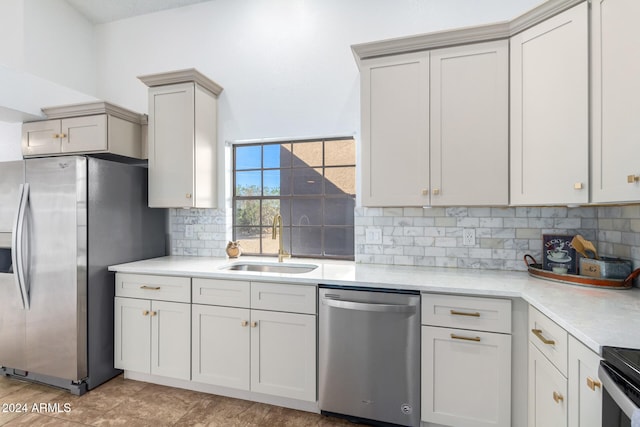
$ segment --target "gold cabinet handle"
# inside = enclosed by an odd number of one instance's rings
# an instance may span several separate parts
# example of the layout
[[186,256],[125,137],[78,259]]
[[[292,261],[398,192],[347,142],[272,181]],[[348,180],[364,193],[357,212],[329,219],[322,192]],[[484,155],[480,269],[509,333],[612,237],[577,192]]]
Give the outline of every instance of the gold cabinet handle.
[[593,391],[595,391],[596,388],[601,388],[601,382],[590,377],[587,377],[586,380],[587,386]]
[[55,133],[53,136],[54,140],[55,139],[61,138],[60,134]]
[[542,334],[542,330],[538,329],[533,329],[530,331],[544,343],[544,344],[549,345],[555,345],[555,342],[556,341],[545,338]]
[[248,321],[246,320],[242,320],[241,322],[241,326],[244,327],[248,326]]
[[253,328],[257,327],[257,321],[252,321],[250,325],[251,325],[252,329]]
[[158,286],[156,287],[146,285],[142,285],[141,287],[140,285],[140,289],[149,290],[159,290],[162,288]]
[[427,188],[423,188],[425,189],[422,189],[422,195],[425,196],[429,195],[429,190]]
[[440,194],[440,190],[438,189],[433,189],[432,192],[433,195],[438,195]]
[[478,337],[469,337],[461,336],[454,334],[450,334],[451,339],[465,340],[468,341],[480,342],[482,338]]
[[65,133],[61,133],[60,135],[59,133],[59,138],[65,138],[67,135]]
[[582,182],[578,182],[574,183],[574,189],[577,190],[581,190],[583,189],[583,185]]
[[636,175],[628,175],[627,178],[627,182],[630,183],[634,183],[640,181],[640,176]]
[[190,193],[186,193],[185,196],[187,199],[191,199],[192,198],[192,194]]
[[556,403],[559,403],[563,401],[564,399],[565,398],[561,394],[554,391],[553,394],[553,398]]
[[149,310],[145,310],[142,312],[143,316],[145,316],[149,315]]
[[454,310],[450,310],[450,314],[453,315],[465,316],[474,317],[480,317],[480,313],[478,312],[465,312]]
[[151,311],[151,316],[156,316],[157,314],[157,312],[155,311]]

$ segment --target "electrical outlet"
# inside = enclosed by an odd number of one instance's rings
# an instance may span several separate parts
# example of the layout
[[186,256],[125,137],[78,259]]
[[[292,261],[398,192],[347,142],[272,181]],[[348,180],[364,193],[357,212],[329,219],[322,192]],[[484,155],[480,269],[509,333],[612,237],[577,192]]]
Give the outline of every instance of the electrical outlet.
[[475,244],[475,240],[476,236],[475,229],[463,229],[463,245],[466,246],[474,246]]
[[379,228],[367,228],[366,231],[365,235],[366,239],[366,244],[382,244],[382,230]]

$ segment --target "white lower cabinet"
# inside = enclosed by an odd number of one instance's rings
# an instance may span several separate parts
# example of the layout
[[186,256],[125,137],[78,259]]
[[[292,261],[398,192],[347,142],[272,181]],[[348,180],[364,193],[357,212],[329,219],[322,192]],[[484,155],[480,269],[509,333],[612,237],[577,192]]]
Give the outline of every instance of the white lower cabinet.
[[511,300],[432,294],[422,294],[422,342],[421,419],[428,424],[461,427],[483,427],[494,426],[507,427],[511,425]]
[[174,378],[190,380],[190,344],[191,310],[190,304],[129,298],[115,297],[115,368],[122,369]]
[[[306,285],[290,285],[237,281],[235,291],[229,285],[229,281],[206,279],[194,279],[194,301],[210,304],[233,304],[238,306],[229,306],[193,304],[193,335],[192,376],[194,381],[307,401],[316,401],[316,318],[315,287]],[[251,293],[251,299],[239,296],[247,292]],[[256,303],[261,309],[250,309]],[[299,312],[278,311],[286,309]],[[269,302],[273,296],[273,305]]]
[[570,397],[569,406],[569,427],[602,427],[602,385],[598,377],[598,368],[600,364],[600,357],[573,337],[569,337],[569,362],[568,366],[569,372],[569,388],[568,392]]
[[537,426],[538,427],[560,427],[567,426],[567,379],[531,342],[529,344],[529,427]]
[[567,426],[574,427],[602,427],[602,385],[597,375],[600,357],[581,343],[562,328],[537,310],[529,307],[529,396],[528,400],[529,416],[529,427]]
[[192,336],[193,349],[192,356],[192,380],[200,382],[247,390],[250,390],[250,373],[248,368],[250,361],[250,331],[249,326],[250,310],[241,308],[213,306],[194,304],[192,311],[192,323],[193,327]]

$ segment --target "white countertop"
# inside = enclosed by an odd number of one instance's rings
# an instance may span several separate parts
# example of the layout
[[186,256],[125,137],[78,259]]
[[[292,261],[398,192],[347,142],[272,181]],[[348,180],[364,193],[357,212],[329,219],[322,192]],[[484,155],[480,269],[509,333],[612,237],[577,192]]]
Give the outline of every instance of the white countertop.
[[236,259],[197,257],[169,256],[110,266],[109,271],[144,274],[251,280],[267,282],[286,282],[306,284],[326,284],[412,290],[498,297],[520,297],[546,315],[595,352],[601,353],[601,346],[612,346],[640,348],[640,289],[620,290],[600,289],[557,283],[530,277],[527,273],[487,270],[358,264],[345,261],[306,259],[288,259],[285,263],[318,264],[318,268],[308,273],[296,274],[284,274],[222,270],[221,267],[238,262],[256,262],[277,263],[274,258],[243,257]]

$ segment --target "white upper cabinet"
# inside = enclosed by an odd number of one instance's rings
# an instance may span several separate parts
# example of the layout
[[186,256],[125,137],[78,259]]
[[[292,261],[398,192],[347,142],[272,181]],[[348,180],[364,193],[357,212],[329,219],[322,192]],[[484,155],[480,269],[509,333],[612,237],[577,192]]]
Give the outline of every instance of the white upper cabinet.
[[429,204],[429,52],[418,52],[372,59],[364,61],[361,68],[362,148],[361,154],[362,206],[420,206]]
[[640,91],[640,30],[638,23],[640,12],[640,3],[636,0],[593,0],[592,5],[592,140],[592,202],[627,202],[640,200],[640,165],[638,161],[640,153]]
[[511,180],[511,204],[518,205],[541,204],[568,204],[588,202],[589,157],[589,70],[588,3],[584,2],[511,37],[511,82]]
[[85,154],[105,153],[134,158],[143,158],[141,125],[145,116],[105,102],[94,102],[55,107],[43,108],[43,112],[51,120],[24,123],[22,127],[22,151],[24,157],[46,156],[72,154]]
[[361,74],[362,92],[362,206],[483,205],[504,205],[508,203],[508,41],[504,40],[363,60]]
[[149,86],[149,121],[148,128],[149,154],[149,207],[214,208],[217,204],[217,98],[222,88],[195,70],[192,69],[138,77]]
[[430,149],[431,205],[506,205],[508,201],[508,84],[508,40],[503,40],[441,49],[431,51]]

